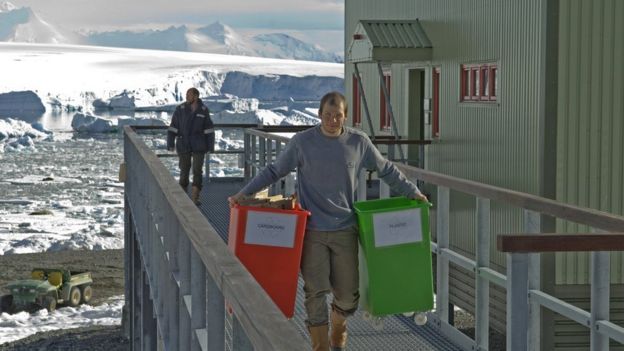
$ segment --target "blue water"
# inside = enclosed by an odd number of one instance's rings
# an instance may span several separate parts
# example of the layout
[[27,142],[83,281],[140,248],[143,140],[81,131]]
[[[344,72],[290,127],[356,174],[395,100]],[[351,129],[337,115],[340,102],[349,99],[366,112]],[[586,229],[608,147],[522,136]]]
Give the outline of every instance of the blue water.
[[[10,112],[4,111],[0,111],[0,118],[11,118],[21,120],[31,124],[36,123],[41,123],[46,130],[58,132],[65,131],[72,131],[71,124],[73,117],[78,111],[67,111],[63,109],[52,108],[47,104],[46,112],[42,114],[23,111]],[[93,114],[103,118],[113,120],[123,116],[137,118],[157,118],[169,120],[171,116],[169,112],[136,112],[132,110],[99,110]]]

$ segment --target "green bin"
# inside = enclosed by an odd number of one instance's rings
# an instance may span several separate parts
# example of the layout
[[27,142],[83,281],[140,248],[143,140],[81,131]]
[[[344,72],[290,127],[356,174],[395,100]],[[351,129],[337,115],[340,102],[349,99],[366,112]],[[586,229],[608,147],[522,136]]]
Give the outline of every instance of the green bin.
[[361,305],[374,317],[401,313],[430,311],[433,307],[433,288],[429,222],[429,203],[418,200],[410,200],[404,197],[357,202],[354,205],[358,220],[361,247],[360,260],[360,283]]

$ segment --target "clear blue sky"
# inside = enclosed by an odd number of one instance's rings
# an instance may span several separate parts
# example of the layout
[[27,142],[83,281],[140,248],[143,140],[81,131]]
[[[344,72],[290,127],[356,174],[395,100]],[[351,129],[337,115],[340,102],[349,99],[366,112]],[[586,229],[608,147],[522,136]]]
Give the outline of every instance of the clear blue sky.
[[295,29],[306,30],[311,29],[342,30],[344,25],[344,0],[175,0],[8,0],[18,7],[29,6],[44,18],[70,29],[89,29],[136,26],[154,24],[207,24],[219,20],[233,27],[273,29]]

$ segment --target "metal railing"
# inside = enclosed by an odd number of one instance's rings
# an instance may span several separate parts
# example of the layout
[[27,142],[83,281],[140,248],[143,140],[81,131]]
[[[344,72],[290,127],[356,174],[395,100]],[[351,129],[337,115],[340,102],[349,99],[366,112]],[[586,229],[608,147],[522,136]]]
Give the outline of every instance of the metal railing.
[[[508,288],[508,313],[514,318],[508,319],[508,331],[514,329],[515,333],[508,333],[507,345],[512,350],[528,350],[530,346],[537,344],[538,340],[534,340],[538,335],[529,331],[528,321],[531,313],[536,313],[536,306],[542,306],[560,314],[590,329],[590,350],[595,351],[609,350],[609,338],[624,344],[624,328],[609,322],[610,280],[610,251],[624,251],[624,233],[611,234],[511,234],[498,236],[497,246],[500,251],[508,253],[507,275],[511,277]],[[591,258],[591,311],[587,312],[575,306],[529,286],[529,258],[531,254],[546,252],[587,252],[592,251]]]
[[[506,275],[490,268],[490,255],[491,235],[490,231],[491,201],[522,209],[524,216],[523,231],[527,233],[540,233],[541,217],[545,215],[589,226],[600,232],[620,232],[624,226],[624,217],[594,210],[566,204],[549,199],[437,173],[399,163],[394,163],[411,180],[424,182],[437,187],[436,210],[436,242],[431,244],[432,252],[436,254],[436,311],[431,317],[441,333],[466,350],[489,350],[489,284],[495,284],[507,290],[507,350],[540,350],[540,305],[582,323],[593,321],[589,325],[592,329],[599,330],[600,338],[609,337],[624,344],[624,328],[608,322],[609,294],[605,290],[604,271],[608,272],[609,262],[603,253],[594,254],[598,259],[593,260],[593,272],[602,278],[592,279],[592,301],[597,299],[603,302],[597,307],[592,306],[592,312],[587,312],[547,294],[540,290],[540,254],[531,253],[522,261],[527,265],[513,271],[514,263],[509,261]],[[475,338],[473,339],[462,333],[449,323],[449,267],[450,263],[475,274]],[[449,245],[450,195],[451,190],[474,196],[476,203],[476,256],[472,259],[452,250]],[[248,128],[245,132],[245,176],[247,180],[277,156],[290,138]],[[532,298],[523,312],[518,311],[518,303],[511,303],[511,299],[526,297],[526,286]],[[366,199],[366,172],[361,172],[357,195],[357,199]],[[383,182],[380,186],[380,197],[388,197],[391,191]],[[517,327],[517,314],[526,312],[527,322]],[[524,290],[517,291],[517,283],[526,284],[519,286]],[[525,337],[527,343],[516,343]],[[604,350],[601,345],[597,350]],[[285,189],[274,189],[278,192]]]
[[[124,324],[134,350],[224,350],[226,342],[225,321],[232,317],[231,347],[235,350],[302,350],[309,347],[304,338],[286,318],[244,267],[234,256],[207,220],[187,196],[155,154],[143,142],[133,128],[126,126],[124,130],[124,159],[126,167],[125,196],[125,290]],[[226,306],[226,301],[233,314],[230,318]]]

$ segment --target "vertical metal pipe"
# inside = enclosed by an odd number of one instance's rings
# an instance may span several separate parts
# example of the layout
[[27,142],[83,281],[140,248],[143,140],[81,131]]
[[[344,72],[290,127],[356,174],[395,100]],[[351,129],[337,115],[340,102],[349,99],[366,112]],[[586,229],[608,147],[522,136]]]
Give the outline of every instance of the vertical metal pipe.
[[135,350],[140,350],[141,344],[140,344],[143,331],[140,324],[141,302],[142,298],[140,288],[141,265],[140,258],[140,253],[135,241],[133,248],[134,248],[132,270],[133,268],[133,279],[132,283],[133,287],[133,312],[132,310],[133,336],[131,343]]
[[369,128],[369,133],[372,139],[376,138],[375,137],[375,131],[370,114],[366,97],[361,79],[361,75],[357,63],[354,63],[354,68],[359,88],[359,94],[363,104]]
[[257,150],[256,141],[257,137],[255,135],[251,135],[251,177],[255,176],[257,172],[257,159],[258,161]]
[[156,323],[153,312],[153,301],[149,297],[149,293],[150,287],[146,272],[141,275],[142,284],[144,293],[142,294],[143,300],[142,306],[143,308],[142,314],[143,322],[143,350],[148,351],[155,349],[157,332]]
[[610,252],[591,252],[591,318],[590,347],[591,351],[605,351],[609,350],[609,337],[598,330],[597,321],[608,321],[610,317],[609,315],[610,285]]
[[232,332],[232,342],[233,350],[240,351],[252,351],[254,350],[253,346],[244,331],[237,317],[234,315],[233,321]]
[[379,179],[379,196],[381,199],[390,197],[390,188],[388,184],[384,181],[381,179]]
[[267,153],[267,139],[263,137],[259,137],[259,170],[263,169],[266,165]]
[[507,336],[507,350],[521,351],[528,350],[528,267],[529,255],[525,253],[510,253],[507,258],[507,328],[506,332]]
[[441,250],[449,247],[449,238],[450,190],[446,187],[438,187],[436,215],[437,241],[438,250],[436,254],[436,263],[437,267],[436,282],[436,311],[440,320],[448,323],[449,311],[449,262],[441,254]]
[[189,314],[190,308],[187,308],[185,297],[191,295],[191,261],[190,263],[191,253],[190,242],[186,234],[181,232],[179,235],[178,256],[179,270],[179,304],[178,308],[179,312],[179,350],[190,350],[191,332],[191,315]]
[[174,276],[168,266],[166,270],[167,282],[167,300],[165,303],[169,312],[169,349],[174,351],[179,343],[180,338],[179,332],[180,328],[179,323],[179,317],[180,313],[179,309],[180,303],[180,298],[178,286]]
[[201,351],[201,344],[207,345],[207,340],[199,340],[199,337],[196,332],[197,330],[206,329],[206,271],[202,261],[194,247],[191,247],[191,288],[192,302],[191,304],[193,311],[191,315],[191,326],[192,334],[191,351]]
[[[539,351],[541,346],[541,305],[536,302],[532,302],[529,298],[528,337],[528,346],[530,350]],[[528,253],[529,260],[528,265],[528,285],[530,290],[541,290],[541,253]],[[524,216],[524,233],[540,233],[541,229],[541,214],[538,212],[530,211],[525,209],[523,212]]]
[[132,324],[130,319],[133,306],[132,299],[132,294],[131,283],[133,279],[132,272],[132,243],[134,236],[132,222],[131,208],[128,201],[127,182],[124,198],[124,279],[124,285],[125,297],[124,306],[122,310],[122,320],[124,335],[130,340],[132,340]]
[[[384,95],[386,103],[386,110],[390,116],[393,133],[396,138],[399,139],[399,134],[395,119],[392,108],[391,101],[388,89],[386,85],[383,73],[383,70],[379,61],[377,65],[380,78],[380,82]],[[404,154],[402,147],[398,147],[400,159],[402,163],[406,162]]]
[[357,198],[358,201],[364,201],[366,200],[367,192],[367,170],[363,169],[359,173],[358,177]]
[[208,350],[224,350],[225,344],[225,304],[223,296],[218,287],[209,273],[207,273],[206,276],[206,325],[208,337]]
[[491,241],[490,224],[490,199],[476,198],[476,230],[477,236],[476,259],[477,266],[475,274],[476,282],[476,292],[475,341],[478,348],[484,350],[489,350],[489,281],[481,276],[480,271],[481,268],[488,268],[490,264],[490,245]]
[[251,135],[245,132],[244,137],[244,173],[245,183],[249,182],[251,178]]

